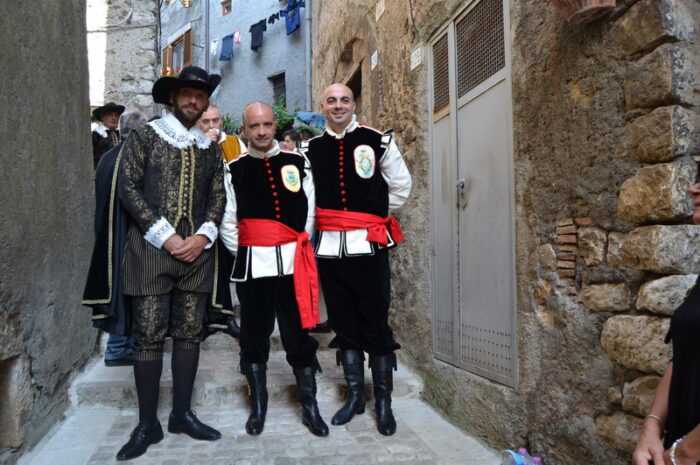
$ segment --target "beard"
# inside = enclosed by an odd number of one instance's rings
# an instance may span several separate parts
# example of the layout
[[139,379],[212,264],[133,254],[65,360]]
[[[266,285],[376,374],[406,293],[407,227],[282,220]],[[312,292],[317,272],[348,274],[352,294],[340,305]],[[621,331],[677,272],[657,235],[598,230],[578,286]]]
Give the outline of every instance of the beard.
[[195,113],[187,113],[181,106],[173,105],[173,113],[179,121],[186,125],[185,123],[192,125],[198,121],[206,109],[207,108],[203,108]]

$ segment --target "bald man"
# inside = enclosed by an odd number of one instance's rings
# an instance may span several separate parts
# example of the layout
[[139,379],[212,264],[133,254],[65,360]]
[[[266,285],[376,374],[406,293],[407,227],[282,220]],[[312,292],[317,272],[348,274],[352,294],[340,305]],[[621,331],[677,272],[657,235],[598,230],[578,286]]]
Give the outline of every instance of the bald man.
[[392,371],[396,369],[395,351],[400,348],[388,323],[388,313],[390,305],[390,275],[388,250],[402,241],[403,235],[397,221],[388,214],[406,202],[411,188],[411,177],[390,132],[384,132],[356,123],[354,95],[346,85],[334,84],[324,90],[321,110],[328,120],[324,133],[302,144],[301,152],[310,160],[316,188],[316,215],[318,234],[315,251],[330,324],[336,335],[329,346],[338,349],[337,360],[343,367],[349,395],[347,402],[332,418],[332,425],[342,425],[365,410],[364,379],[364,352],[368,353],[373,382],[378,431],[385,436],[395,434],[396,424],[391,407]]
[[223,131],[223,123],[220,109],[211,103],[206,111],[202,114],[196,125],[213,141],[219,144],[222,149],[224,160],[228,163],[232,161],[247,150],[245,144],[235,135],[229,135]]
[[232,276],[241,305],[240,367],[249,382],[251,412],[246,424],[247,434],[256,435],[263,431],[267,409],[266,366],[269,356],[271,336],[276,316],[287,361],[292,366],[298,387],[303,423],[316,436],[326,436],[329,430],[318,411],[315,374],[320,368],[316,359],[317,341],[307,333],[318,321],[318,285],[316,265],[309,239],[314,227],[314,184],[308,161],[301,154],[281,149],[274,138],[276,125],[272,108],[263,102],[253,102],[243,112],[242,129],[249,141],[249,151],[229,164],[229,178],[225,184],[227,192],[227,204],[219,234],[226,246],[236,257]]

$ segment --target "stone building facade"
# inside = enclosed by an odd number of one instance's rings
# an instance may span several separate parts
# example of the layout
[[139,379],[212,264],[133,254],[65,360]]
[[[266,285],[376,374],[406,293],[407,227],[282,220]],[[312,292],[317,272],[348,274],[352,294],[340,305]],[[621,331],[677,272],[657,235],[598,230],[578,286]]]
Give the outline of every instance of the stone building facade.
[[91,326],[89,313],[80,303],[93,240],[92,217],[94,192],[89,129],[88,71],[85,35],[85,4],[83,0],[58,0],[44,3],[40,9],[34,2],[18,2],[0,14],[0,42],[4,44],[0,59],[1,69],[12,70],[10,79],[3,84],[2,100],[6,109],[0,129],[0,228],[2,232],[0,270],[0,464],[10,464],[39,440],[62,415],[68,403],[67,393],[72,374],[83,365],[95,347],[97,333]]
[[[552,465],[591,463],[626,464],[671,349],[662,342],[673,310],[683,298],[700,268],[699,228],[690,224],[691,202],[687,191],[698,168],[692,157],[700,154],[699,103],[700,3],[694,0],[618,0],[616,8],[595,22],[568,25],[550,0],[463,1],[327,0],[314,8],[314,107],[326,85],[336,81],[348,83],[358,96],[363,121],[375,127],[393,128],[414,179],[414,193],[399,213],[407,241],[393,253],[393,307],[391,319],[403,348],[401,356],[424,376],[424,397],[460,426],[496,447],[528,446]],[[472,192],[504,172],[511,181],[485,197],[505,197],[513,216],[506,222],[513,245],[480,257],[483,268],[492,270],[490,260],[512,264],[512,314],[505,312],[513,331],[496,330],[496,337],[466,339],[464,321],[473,316],[460,313],[454,325],[439,322],[443,279],[435,279],[443,247],[459,259],[460,250],[442,240],[450,225],[439,218],[439,205],[457,205],[468,212],[470,182],[454,178],[444,162],[472,146],[480,147],[484,139],[502,141],[508,155],[503,170],[492,172],[488,162],[472,167],[484,176],[473,180]],[[444,93],[436,83],[459,80],[459,61],[474,54],[480,44],[469,42],[471,31],[499,24],[490,11],[503,15],[505,44],[494,73],[502,75],[505,114],[493,116],[491,106],[465,113],[467,94]],[[469,124],[443,138],[438,121],[454,108],[477,127],[480,119],[504,123],[469,140]],[[487,311],[491,302],[507,302],[499,292],[477,291],[458,294],[457,308],[462,313],[471,301],[479,301]],[[437,349],[446,335],[455,340],[454,363],[446,363]],[[509,363],[502,377],[494,375],[497,367],[480,355],[493,352]],[[480,280],[479,267],[459,262],[455,269],[468,272],[461,283]],[[440,74],[439,57],[456,57],[457,71]],[[476,217],[485,229],[492,216],[509,216],[493,209]],[[436,150],[445,138],[460,142],[455,149]],[[470,369],[464,353],[470,349],[481,368]],[[487,22],[469,21],[484,9]],[[438,93],[449,110],[438,109]],[[479,85],[494,85],[487,75]],[[489,237],[473,237],[488,246]]]
[[[222,76],[222,81],[211,100],[222,109],[222,113],[231,115],[235,122],[239,123],[244,106],[255,100],[274,103],[284,94],[288,112],[310,109],[310,84],[311,36],[308,17],[312,2],[307,1],[301,11],[301,23],[299,29],[287,36],[284,18],[280,16],[270,23],[269,18],[287,7],[287,1],[273,0],[262,0],[257,2],[208,0],[191,0],[186,7],[179,0],[163,1],[160,14],[162,27],[160,42],[161,68],[171,64],[173,68],[188,64],[192,64]],[[231,60],[220,60],[223,38],[235,32],[240,31],[240,44],[233,44]],[[264,19],[267,27],[263,34],[262,45],[256,52],[251,49],[251,26]],[[173,60],[173,47],[176,56]]]
[[149,117],[154,114],[155,107],[150,93],[157,74],[157,35],[158,29],[157,16],[158,0],[137,1],[133,0],[86,0],[86,11],[87,39],[90,76],[90,104],[93,109],[110,101],[127,106],[127,110],[140,110]]

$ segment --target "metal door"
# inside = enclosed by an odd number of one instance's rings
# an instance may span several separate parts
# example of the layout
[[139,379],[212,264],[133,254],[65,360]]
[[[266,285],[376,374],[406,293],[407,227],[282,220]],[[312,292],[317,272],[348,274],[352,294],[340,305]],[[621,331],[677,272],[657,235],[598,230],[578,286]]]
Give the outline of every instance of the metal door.
[[[515,386],[517,382],[517,366],[515,336],[514,224],[512,156],[512,113],[507,20],[507,0],[483,0],[471,2],[434,42],[432,47],[433,109],[432,113],[434,238],[433,270],[434,290],[434,350],[438,358],[503,384]],[[441,41],[447,41],[449,100],[445,110],[439,108],[437,83],[443,80],[440,61]],[[443,349],[451,338],[451,352]]]

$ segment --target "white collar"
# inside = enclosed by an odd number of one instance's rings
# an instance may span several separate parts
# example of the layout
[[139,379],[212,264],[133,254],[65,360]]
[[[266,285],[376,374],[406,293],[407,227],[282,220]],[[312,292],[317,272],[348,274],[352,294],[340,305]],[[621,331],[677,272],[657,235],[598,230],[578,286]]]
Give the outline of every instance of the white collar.
[[344,138],[346,134],[351,132],[355,130],[358,126],[357,119],[356,115],[353,115],[351,122],[346,126],[342,133],[336,133],[330,128],[328,124],[326,124],[325,132],[336,139],[340,139]]
[[92,128],[92,131],[95,132],[101,136],[101,137],[106,138],[108,137],[107,130],[106,126],[100,121],[91,124]]
[[148,123],[163,140],[174,147],[181,149],[186,148],[195,143],[199,149],[208,149],[212,141],[195,125],[189,130],[171,113],[167,112],[163,117]]
[[278,142],[274,140],[272,148],[266,152],[262,152],[258,150],[251,146],[248,147],[249,155],[255,158],[259,158],[260,159],[274,156],[279,154],[280,150]]

